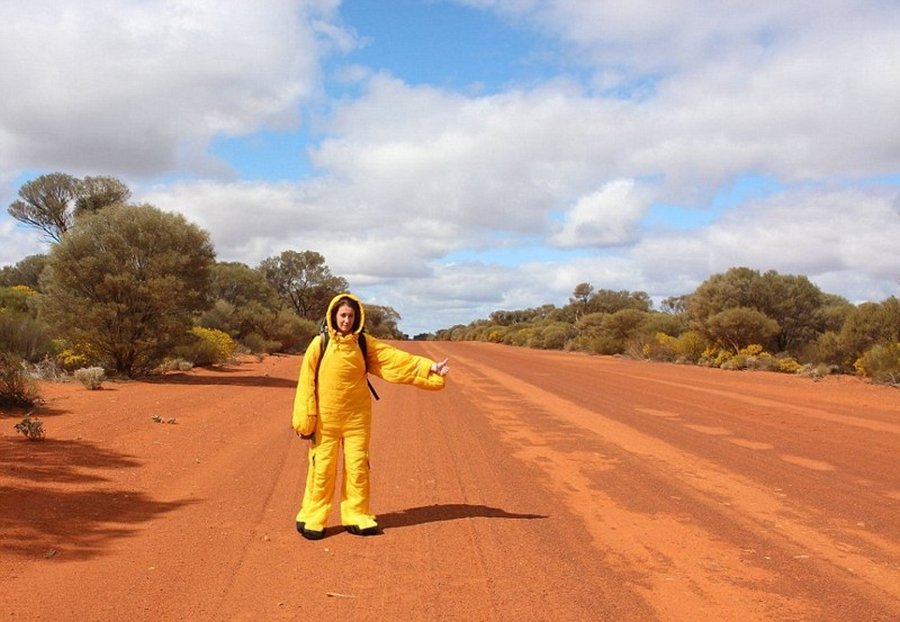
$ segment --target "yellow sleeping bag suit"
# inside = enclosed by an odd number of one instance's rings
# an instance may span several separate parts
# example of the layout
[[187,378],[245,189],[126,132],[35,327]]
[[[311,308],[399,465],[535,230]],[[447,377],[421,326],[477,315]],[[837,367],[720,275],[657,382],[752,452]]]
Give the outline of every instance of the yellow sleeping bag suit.
[[[321,539],[331,509],[340,449],[343,445],[343,462],[340,511],[342,525],[353,534],[370,535],[378,532],[378,526],[369,506],[370,489],[368,456],[371,430],[371,399],[367,383],[366,371],[391,383],[401,383],[432,390],[443,389],[445,378],[440,374],[431,372],[433,361],[401,350],[366,334],[368,367],[358,342],[365,318],[363,307],[358,298],[350,294],[341,294],[331,300],[326,317],[328,336],[326,351],[321,355],[321,335],[314,337],[303,356],[292,414],[292,426],[297,433],[305,436],[312,435],[305,491],[301,507],[296,517],[298,531],[308,539]],[[345,307],[348,299],[357,307],[351,333],[344,335],[337,328],[337,307]]]

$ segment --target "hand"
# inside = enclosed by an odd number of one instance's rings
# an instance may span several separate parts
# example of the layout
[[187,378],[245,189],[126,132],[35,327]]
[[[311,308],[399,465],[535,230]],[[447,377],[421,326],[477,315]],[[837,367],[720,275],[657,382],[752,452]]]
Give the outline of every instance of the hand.
[[449,373],[450,369],[448,365],[448,359],[444,359],[443,361],[434,363],[431,366],[430,370],[432,373],[436,373],[442,376],[445,376]]

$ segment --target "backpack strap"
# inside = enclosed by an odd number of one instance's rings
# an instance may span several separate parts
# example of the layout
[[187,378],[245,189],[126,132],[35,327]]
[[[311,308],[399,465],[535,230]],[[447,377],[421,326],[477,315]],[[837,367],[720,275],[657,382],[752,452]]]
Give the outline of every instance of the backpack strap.
[[[358,336],[358,344],[361,350],[366,368],[366,372],[368,370],[367,349],[366,337],[363,329]],[[380,400],[380,398],[370,381],[367,374],[366,381],[370,391],[376,400]]]

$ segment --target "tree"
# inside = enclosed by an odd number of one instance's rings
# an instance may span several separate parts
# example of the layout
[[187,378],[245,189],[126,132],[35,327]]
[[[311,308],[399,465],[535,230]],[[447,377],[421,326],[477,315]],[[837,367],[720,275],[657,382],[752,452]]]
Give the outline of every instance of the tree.
[[316,321],[324,318],[330,301],[335,295],[347,291],[348,283],[344,278],[333,275],[325,263],[324,257],[317,252],[309,250],[302,252],[288,250],[275,257],[268,258],[262,261],[258,269],[275,289],[295,310],[302,317]]
[[19,285],[23,285],[29,287],[34,290],[39,291],[39,278],[47,262],[47,255],[38,254],[25,257],[13,266],[5,266],[0,269],[0,286],[11,287]]
[[150,205],[132,207],[116,206],[105,208],[102,214],[89,214],[51,250],[49,262],[41,284],[46,294],[45,312],[58,333],[72,344],[84,345],[99,354],[105,366],[123,374],[133,376],[153,369],[171,349],[186,337],[195,314],[209,305],[210,270],[214,260],[214,251],[207,233],[190,223],[181,215],[166,213]]
[[628,341],[636,336],[650,316],[647,311],[631,308],[625,308],[608,315],[604,319],[602,327],[606,336],[614,342],[621,344],[621,351],[624,351]]
[[242,306],[253,302],[257,302],[276,311],[279,305],[278,293],[261,272],[239,262],[219,262],[214,265],[211,272],[211,293],[214,298],[224,300],[235,306]]
[[400,314],[391,307],[371,304],[365,304],[365,323],[366,331],[374,336],[387,339],[404,339],[405,335],[400,330],[397,325],[401,318]]
[[752,284],[759,279],[759,272],[745,267],[730,268],[726,273],[715,274],[701,284],[690,297],[688,302],[690,314],[694,319],[703,324],[711,317],[726,309],[738,307],[756,308],[757,299]]
[[690,295],[679,295],[665,298],[661,303],[662,310],[667,313],[674,314],[683,314],[689,312]]
[[711,336],[706,326],[711,318],[726,310],[738,308],[754,309],[776,322],[780,328],[770,346],[780,351],[800,352],[804,345],[815,341],[825,329],[826,318],[822,311],[825,304],[834,302],[825,297],[821,291],[804,276],[782,275],[770,270],[764,274],[746,267],[737,267],[711,277],[699,286],[689,299],[689,311],[698,331]]
[[47,326],[38,316],[36,301],[38,297],[36,291],[24,285],[16,285],[12,287],[0,287],[0,352],[13,354],[24,360],[35,363],[52,351],[52,343]]
[[848,315],[840,333],[840,343],[848,358],[845,362],[849,365],[864,352],[876,344],[900,342],[900,299],[893,296],[879,303],[868,302],[860,304]]
[[709,318],[705,324],[706,334],[724,348],[732,348],[736,353],[745,347],[752,344],[768,346],[773,338],[778,334],[780,329],[777,322],[760,311],[746,307],[733,307],[720,312]]
[[93,213],[111,205],[126,204],[131,196],[131,190],[122,182],[115,177],[105,176],[98,176],[94,177],[86,177],[78,183],[78,195],[75,202],[74,215],[76,219],[85,214]]
[[573,311],[569,317],[574,324],[583,313],[587,306],[588,301],[593,293],[594,289],[590,283],[586,282],[581,282],[574,289],[572,295],[569,299],[569,306]]
[[221,262],[214,265],[211,272],[211,295],[215,302],[211,308],[202,314],[198,321],[202,327],[220,329],[252,349],[277,350],[285,344],[275,345],[273,335],[278,331],[277,327],[284,323],[278,319],[283,306],[277,292],[265,278],[261,272],[238,262]]
[[601,289],[592,294],[586,302],[587,312],[592,313],[600,312],[605,313],[613,313],[625,309],[635,309],[641,311],[649,311],[652,305],[648,294],[641,291],[630,292],[626,291],[616,291],[605,289]]
[[121,181],[111,177],[87,177],[82,180],[67,174],[57,172],[41,176],[24,184],[18,192],[20,199],[13,202],[8,209],[8,213],[15,219],[27,225],[40,230],[51,241],[58,243],[64,234],[72,228],[77,217],[87,213],[91,213],[113,204],[125,203],[132,193]]
[[59,242],[63,234],[71,227],[73,218],[70,207],[77,197],[78,180],[70,175],[59,173],[51,173],[26,183],[18,190],[20,199],[13,202],[8,209],[8,213],[15,219],[27,225],[41,230],[52,241]]
[[776,336],[777,350],[796,353],[806,344],[814,341],[823,330],[824,318],[822,314],[823,296],[822,291],[804,276],[792,275],[781,275],[774,271],[769,271],[761,275],[758,288],[760,301],[757,308],[778,323],[780,330]]

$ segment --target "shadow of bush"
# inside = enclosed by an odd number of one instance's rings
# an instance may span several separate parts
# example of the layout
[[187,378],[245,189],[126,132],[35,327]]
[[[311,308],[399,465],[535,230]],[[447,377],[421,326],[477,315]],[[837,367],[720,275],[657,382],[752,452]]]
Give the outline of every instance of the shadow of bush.
[[112,480],[103,473],[126,468],[136,468],[141,465],[131,456],[99,447],[86,441],[54,440],[32,443],[22,438],[2,437],[0,441],[0,553],[32,557],[55,555],[66,561],[84,560],[101,554],[117,540],[133,535],[140,525],[195,501],[162,502],[154,500],[142,492],[103,484]]

